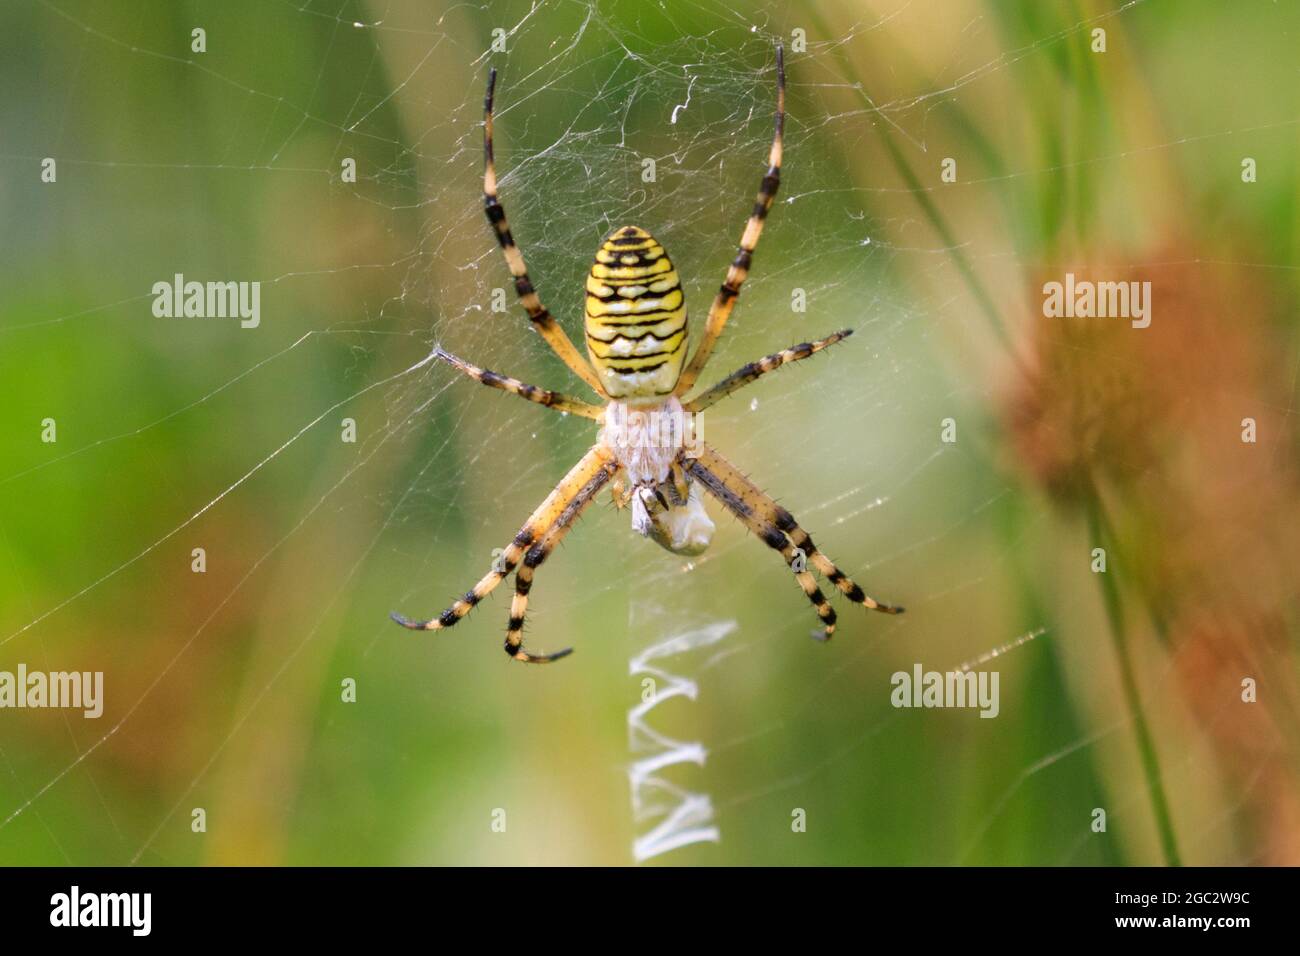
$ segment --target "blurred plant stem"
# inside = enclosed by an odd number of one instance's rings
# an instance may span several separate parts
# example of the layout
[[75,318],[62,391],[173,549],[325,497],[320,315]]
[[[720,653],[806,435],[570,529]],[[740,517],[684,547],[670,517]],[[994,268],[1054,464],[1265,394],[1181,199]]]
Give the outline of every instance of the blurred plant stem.
[[[1129,650],[1121,598],[1118,587],[1109,569],[1099,574],[1105,607],[1111,630],[1112,641],[1120,668],[1122,687],[1133,722],[1136,740],[1166,864],[1170,866],[1182,866],[1169,807],[1165,793],[1156,750],[1142,707],[1135,674]],[[1094,486],[1086,496],[1085,510],[1091,539],[1110,553],[1114,540],[1099,494]]]

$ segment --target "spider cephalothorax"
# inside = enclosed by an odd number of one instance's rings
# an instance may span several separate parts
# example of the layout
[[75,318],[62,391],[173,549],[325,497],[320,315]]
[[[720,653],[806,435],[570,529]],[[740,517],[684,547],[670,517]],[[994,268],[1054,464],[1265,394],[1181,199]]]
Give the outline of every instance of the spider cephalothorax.
[[704,494],[712,496],[784,559],[821,620],[820,639],[831,637],[837,617],[815,581],[814,570],[858,605],[892,614],[903,609],[875,601],[820,552],[795,518],[705,442],[697,413],[766,373],[813,354],[849,336],[849,329],[775,353],[749,364],[693,398],[687,398],[725,326],[739,293],[780,181],[785,83],[781,46],[777,46],[777,123],[766,174],[734,260],[711,306],[700,341],[687,363],[687,312],[678,274],[662,245],[641,227],[627,226],[614,230],[598,250],[586,283],[585,334],[590,362],[584,359],[538,297],[498,199],[492,133],[495,69],[490,74],[485,105],[485,211],[501,246],[521,302],[535,328],[567,366],[605,401],[598,406],[481,368],[438,348],[436,356],[477,381],[551,408],[601,423],[595,443],[530,517],[488,573],[470,591],[435,618],[419,622],[394,614],[396,622],[414,630],[437,630],[455,625],[513,571],[517,581],[504,650],[516,660],[539,663],[555,660],[571,652],[530,653],[522,645],[522,630],[534,573],[600,491],[610,484],[618,507],[630,507],[633,529],[676,554],[697,554],[709,545],[714,527],[704,508]]
[[699,485],[686,478],[685,466],[703,447],[701,422],[671,393],[663,400],[635,405],[613,400],[607,404],[598,442],[610,450],[620,470],[614,488],[615,502],[621,507],[631,504],[633,530],[650,538],[674,554],[696,555],[704,551],[711,542],[715,526],[705,510]]

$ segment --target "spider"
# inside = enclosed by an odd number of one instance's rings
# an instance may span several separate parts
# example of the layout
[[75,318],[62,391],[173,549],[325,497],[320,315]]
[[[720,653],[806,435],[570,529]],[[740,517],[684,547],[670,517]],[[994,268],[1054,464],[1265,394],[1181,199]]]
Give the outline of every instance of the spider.
[[696,555],[708,547],[715,527],[703,508],[703,492],[707,492],[785,560],[820,619],[819,640],[831,638],[837,618],[809,568],[821,574],[850,600],[872,610],[898,615],[904,609],[875,601],[821,552],[792,515],[703,440],[698,413],[769,372],[810,356],[848,337],[851,329],[785,349],[749,363],[693,398],[683,399],[697,381],[730,317],[779,185],[783,143],[785,80],[782,46],[776,46],[777,102],[769,165],[735,257],[710,308],[702,337],[687,363],[687,315],[677,271],[662,245],[641,227],[619,227],[600,245],[586,281],[585,334],[589,360],[585,359],[539,299],[498,197],[493,148],[493,105],[497,71],[490,71],[484,106],[485,213],[501,247],[519,299],[533,326],[563,362],[603,399],[600,406],[484,369],[436,347],[435,356],[474,380],[560,412],[591,419],[603,425],[594,444],[533,513],[475,587],[435,618],[419,622],[393,613],[395,622],[413,630],[441,630],[457,624],[513,571],[516,581],[504,649],[509,656],[522,662],[547,663],[569,655],[571,648],[548,654],[525,650],[521,635],[534,574],[606,484],[619,510],[630,505],[633,529],[674,553]]

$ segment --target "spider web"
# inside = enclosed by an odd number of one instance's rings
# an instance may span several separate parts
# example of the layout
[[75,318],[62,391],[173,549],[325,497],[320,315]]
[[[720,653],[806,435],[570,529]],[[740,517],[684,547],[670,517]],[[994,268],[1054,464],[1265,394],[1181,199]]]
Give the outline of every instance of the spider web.
[[[95,722],[60,711],[0,712],[0,861],[78,864],[547,862],[1102,863],[1158,860],[1157,839],[1082,529],[1030,492],[999,456],[999,405],[1024,337],[1003,310],[1025,294],[1020,248],[978,216],[1003,198],[1079,167],[1146,154],[1195,161],[1207,151],[1293,147],[1296,111],[1278,105],[1050,159],[1030,154],[956,183],[950,236],[926,212],[941,196],[936,169],[959,119],[994,138],[1023,68],[1085,44],[1092,27],[1150,29],[1152,4],[1127,3],[1009,36],[986,6],[845,5],[615,4],[584,0],[476,5],[391,2],[141,3],[114,10],[75,0],[44,0],[13,12],[7,35],[43,38],[4,57],[6,212],[31,229],[9,239],[0,367],[8,382],[0,548],[6,572],[0,667],[105,671],[105,713]],[[706,438],[789,508],[832,558],[877,597],[908,606],[902,619],[866,614],[833,597],[842,625],[828,647],[807,639],[816,619],[782,562],[713,506],[719,534],[705,556],[685,561],[638,539],[604,497],[537,574],[525,640],[541,651],[575,645],[574,657],[547,669],[508,664],[501,653],[510,584],[450,633],[413,636],[392,626],[387,612],[432,615],[469,587],[595,435],[592,427],[473,384],[429,358],[434,345],[528,382],[588,397],[527,325],[481,210],[481,102],[488,66],[498,66],[497,157],[501,196],[542,298],[576,340],[584,275],[600,238],[626,223],[649,228],[675,258],[697,331],[751,206],[771,139],[774,41],[786,41],[790,80],[784,182],[737,309],[703,382],[784,346],[854,327],[847,342],[756,384],[707,413]],[[1278,756],[1267,754],[1175,805],[1185,857],[1196,862],[1253,862],[1267,851],[1247,812]],[[1216,768],[1212,735],[1185,714],[1166,656],[1149,647],[1139,662],[1171,790]],[[918,662],[932,670],[997,667],[1004,689],[1000,716],[893,709],[889,676]],[[177,273],[199,280],[260,280],[262,321],[254,330],[220,319],[153,319],[148,288]],[[1114,820],[1109,840],[1088,830],[1095,806]],[[58,421],[57,443],[35,443],[45,417]],[[43,157],[57,158],[57,183],[39,182]],[[978,283],[998,289],[992,323]],[[192,28],[206,29],[207,52],[190,51]],[[940,441],[944,419],[957,421],[957,442]],[[1282,420],[1293,420],[1294,363]],[[1295,268],[1260,257],[1243,268]]]

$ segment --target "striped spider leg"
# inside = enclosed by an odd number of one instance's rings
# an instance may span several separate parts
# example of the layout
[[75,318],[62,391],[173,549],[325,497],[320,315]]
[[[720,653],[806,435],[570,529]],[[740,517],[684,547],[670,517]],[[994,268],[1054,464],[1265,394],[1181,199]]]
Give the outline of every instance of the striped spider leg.
[[501,247],[514,282],[517,295],[534,327],[566,365],[599,395],[605,398],[605,392],[595,372],[589,363],[577,350],[567,335],[542,303],[530,279],[522,253],[513,238],[504,209],[498,198],[493,143],[493,108],[496,72],[494,67],[490,72],[484,107],[484,149],[485,159],[484,192],[485,213]]
[[[811,538],[784,509],[708,445],[684,457],[686,473],[700,483],[764,542],[782,554],[822,622],[819,638],[828,640],[835,630],[836,615],[807,569],[808,563],[850,599],[868,608],[897,615],[904,609],[881,603],[870,597],[817,549]],[[738,252],[710,309],[703,337],[678,381],[673,395],[684,395],[693,387],[723,331],[752,264],[752,256],[779,187],[783,145],[785,79],[782,48],[777,46],[778,93],[774,136],[769,157],[769,166],[741,239]],[[810,356],[850,336],[853,330],[844,330],[820,340],[796,345],[748,364],[682,406],[686,412],[697,413],[773,370]]]
[[505,391],[527,400],[561,412],[599,421],[605,412],[602,406],[593,405],[568,395],[544,389],[475,365],[438,347],[433,352],[438,358],[469,377],[485,385]]
[[728,510],[770,547],[782,554],[805,594],[813,605],[822,624],[822,630],[813,634],[819,639],[827,641],[835,631],[836,616],[807,567],[811,566],[851,600],[869,609],[891,614],[903,613],[903,608],[882,603],[869,596],[816,547],[812,539],[798,524],[792,515],[712,448],[706,444],[686,460],[686,471],[694,478]]
[[563,508],[542,540],[530,547],[516,573],[516,590],[512,600],[509,625],[505,645],[505,652],[516,660],[533,663],[545,663],[565,657],[573,651],[571,647],[549,654],[531,654],[522,647],[522,632],[534,573],[562,540],[577,520],[619,468],[614,462],[608,461],[586,481],[573,498]]
[[696,397],[682,404],[687,412],[700,412],[764,375],[792,362],[801,360],[845,339],[854,333],[852,329],[845,329],[819,340],[798,344],[745,365]]
[[785,77],[782,45],[778,44],[776,50],[778,92],[774,136],[770,151],[768,169],[761,183],[756,202],[742,235],[737,254],[710,308],[703,334],[688,365],[684,368],[674,390],[674,395],[681,396],[691,389],[702,371],[723,331],[752,264],[752,257],[762,232],[765,221],[779,188],[782,160],[785,107]]
[[596,444],[585,454],[526,521],[512,542],[502,553],[493,567],[474,587],[435,618],[423,621],[413,620],[396,613],[390,615],[399,625],[414,630],[440,630],[454,626],[487,596],[517,567],[516,588],[505,646],[507,654],[522,662],[545,663],[567,655],[568,649],[550,654],[530,653],[522,647],[523,618],[535,568],[541,564],[618,468],[610,449]]

